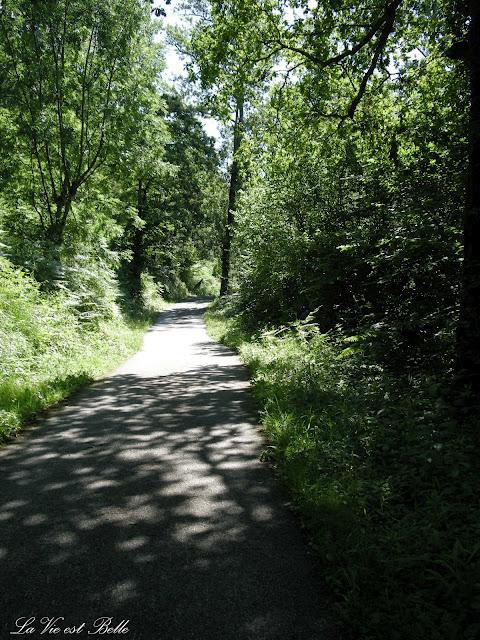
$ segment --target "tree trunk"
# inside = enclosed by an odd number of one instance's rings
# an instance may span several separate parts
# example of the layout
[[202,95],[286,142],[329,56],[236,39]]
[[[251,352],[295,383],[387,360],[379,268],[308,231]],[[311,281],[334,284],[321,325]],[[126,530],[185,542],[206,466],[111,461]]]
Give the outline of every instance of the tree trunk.
[[73,196],[69,192],[57,200],[55,212],[53,210],[50,224],[45,229],[45,235],[48,242],[59,249],[63,243],[64,233],[67,219],[71,210],[73,201]]
[[[64,197],[57,202],[54,210],[50,208],[49,213],[49,223],[43,226],[44,237],[46,242],[43,251],[43,255],[46,260],[40,262],[38,267],[35,271],[35,278],[47,289],[52,289],[58,284],[58,280],[62,278],[62,259],[61,255],[63,246],[66,221],[71,209],[73,201],[71,197]],[[44,223],[44,219],[42,219],[42,224]]]
[[233,152],[233,156],[230,175],[230,181],[227,213],[222,250],[222,266],[220,292],[220,296],[227,295],[229,288],[230,262],[230,253],[237,193],[240,181],[239,168],[237,153],[241,143],[244,117],[243,110],[243,97],[237,100],[234,129]]
[[473,403],[479,403],[478,393],[480,393],[480,5],[477,0],[470,0],[470,23],[466,55],[466,61],[469,67],[470,83],[470,93],[469,138],[466,201],[464,216],[464,258],[459,321],[457,335],[457,378],[461,383],[461,387],[471,391]]
[[59,221],[54,221],[46,227],[45,232],[45,236],[48,243],[54,247],[60,248],[63,243],[64,225]]
[[[130,265],[131,281],[131,291],[133,299],[137,302],[141,302],[141,276],[144,265],[143,244],[144,232],[143,228],[135,227],[133,232],[132,253],[132,257]],[[138,217],[144,220],[147,198],[147,187],[139,179],[137,193],[137,209]]]

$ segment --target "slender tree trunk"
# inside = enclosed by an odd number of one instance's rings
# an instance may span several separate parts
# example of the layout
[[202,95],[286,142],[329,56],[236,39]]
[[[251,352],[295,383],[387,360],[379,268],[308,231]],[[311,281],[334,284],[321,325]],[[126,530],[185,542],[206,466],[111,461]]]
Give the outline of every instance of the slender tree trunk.
[[52,213],[51,222],[45,227],[45,235],[48,242],[59,249],[63,244],[66,222],[73,204],[73,196],[69,193],[60,199],[59,199],[56,205],[56,209]]
[[[144,233],[144,228],[135,227],[133,232],[132,253],[132,259],[130,264],[131,280],[131,288],[132,296],[135,301],[139,301],[141,296],[141,276],[144,265],[143,245]],[[147,199],[147,187],[139,179],[137,191],[137,211],[139,218],[144,219]]]
[[466,60],[469,67],[470,87],[469,141],[466,198],[466,204],[464,214],[464,257],[460,313],[457,337],[457,374],[462,387],[471,390],[473,403],[479,403],[478,393],[480,392],[480,3],[476,0],[470,0],[470,22]]
[[239,167],[237,153],[240,147],[242,139],[244,115],[243,112],[243,97],[237,100],[234,129],[233,156],[230,175],[230,181],[227,213],[222,250],[222,268],[221,277],[220,296],[227,295],[229,288],[230,262],[230,254],[237,194],[240,182]]
[[[46,260],[40,262],[35,272],[35,277],[47,291],[56,287],[58,279],[62,273],[62,248],[64,241],[64,237],[66,221],[72,206],[72,200],[69,198],[63,198],[56,203],[55,209],[49,208],[48,223],[43,226],[45,245],[43,249],[43,255]],[[42,217],[42,225],[44,220]]]
[[55,221],[48,225],[45,231],[46,240],[53,246],[59,247],[63,244],[64,226],[60,221],[55,220]]

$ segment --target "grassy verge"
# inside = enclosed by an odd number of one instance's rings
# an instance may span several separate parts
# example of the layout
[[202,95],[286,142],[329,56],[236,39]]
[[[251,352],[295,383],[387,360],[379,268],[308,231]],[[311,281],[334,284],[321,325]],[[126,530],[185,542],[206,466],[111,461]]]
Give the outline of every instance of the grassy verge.
[[261,409],[263,426],[272,444],[267,450],[299,506],[325,568],[326,578],[338,596],[338,609],[354,639],[433,640],[472,640],[480,636],[480,519],[478,509],[480,484],[474,440],[467,428],[460,429],[441,400],[438,381],[410,374],[398,379],[370,360],[355,339],[336,339],[320,333],[314,324],[298,323],[264,333],[250,332],[240,317],[230,317],[226,311],[214,308],[205,315],[211,337],[237,350],[250,369],[254,390]]
[[120,315],[88,323],[81,322],[68,304],[68,299],[63,295],[42,292],[32,278],[2,259],[0,263],[0,443],[19,430],[26,421],[40,411],[58,402],[75,390],[114,368],[140,347],[144,333],[153,318],[147,315],[140,319],[129,319]]

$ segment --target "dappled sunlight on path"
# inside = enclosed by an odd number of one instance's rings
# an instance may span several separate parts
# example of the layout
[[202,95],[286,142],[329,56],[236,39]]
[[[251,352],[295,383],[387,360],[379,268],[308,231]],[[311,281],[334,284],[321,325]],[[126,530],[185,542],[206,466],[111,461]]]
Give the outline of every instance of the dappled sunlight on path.
[[93,621],[100,616],[113,616],[115,621],[128,620],[128,640],[235,639],[317,639],[337,637],[326,618],[322,589],[314,559],[309,554],[293,517],[286,508],[269,469],[258,462],[261,440],[256,426],[244,368],[229,350],[208,340],[201,318],[207,302],[194,299],[165,312],[146,336],[143,349],[107,379],[100,381],[51,413],[43,423],[0,452],[0,573],[1,579],[0,638],[7,638],[19,616],[64,616],[66,626]]

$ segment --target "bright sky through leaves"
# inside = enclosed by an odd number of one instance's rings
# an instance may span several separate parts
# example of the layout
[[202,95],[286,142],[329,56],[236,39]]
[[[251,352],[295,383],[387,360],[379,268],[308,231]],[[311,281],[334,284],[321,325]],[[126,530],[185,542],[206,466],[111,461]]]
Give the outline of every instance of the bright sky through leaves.
[[[164,29],[157,36],[157,40],[165,42],[165,52],[166,72],[165,77],[169,83],[178,84],[182,79],[186,78],[186,71],[184,62],[176,50],[174,46],[166,42],[165,31]],[[172,5],[165,5],[166,16],[162,20],[165,29],[170,26],[181,26],[182,20]],[[218,122],[212,118],[201,118],[205,130],[208,135],[215,138],[218,143],[221,139],[221,135]]]

